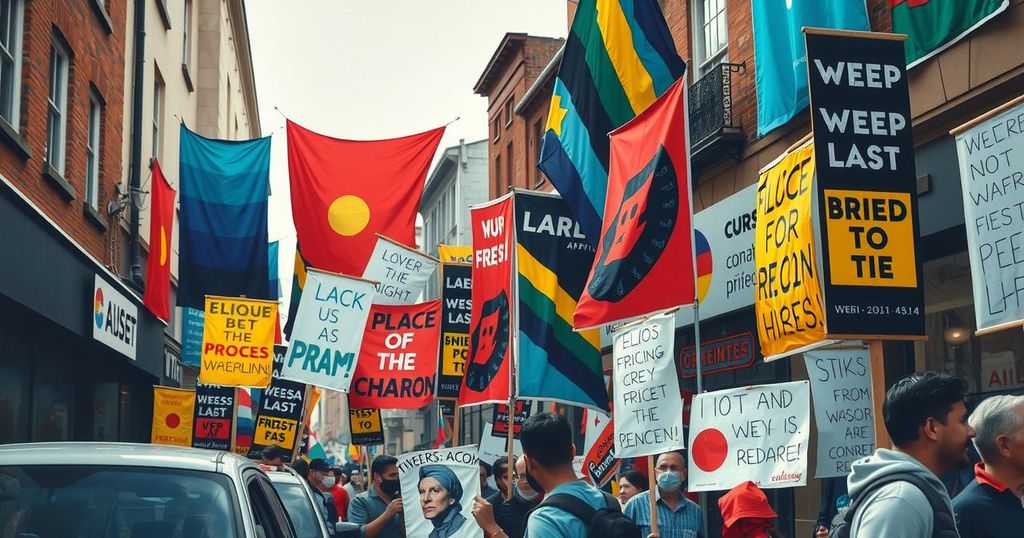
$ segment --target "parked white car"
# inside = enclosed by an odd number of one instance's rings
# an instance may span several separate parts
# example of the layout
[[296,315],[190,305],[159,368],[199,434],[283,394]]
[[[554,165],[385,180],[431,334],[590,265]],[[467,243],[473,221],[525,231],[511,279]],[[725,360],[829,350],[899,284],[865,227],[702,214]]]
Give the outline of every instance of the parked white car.
[[323,497],[318,493],[314,493],[305,480],[289,467],[282,471],[271,470],[267,472],[272,484],[287,510],[298,538],[331,538],[333,534],[324,519],[325,515],[323,511]]

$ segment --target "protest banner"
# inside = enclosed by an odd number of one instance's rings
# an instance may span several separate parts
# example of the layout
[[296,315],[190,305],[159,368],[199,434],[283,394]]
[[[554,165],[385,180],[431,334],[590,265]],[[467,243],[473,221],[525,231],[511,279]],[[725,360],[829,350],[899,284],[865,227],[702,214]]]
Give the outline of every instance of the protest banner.
[[349,413],[349,420],[351,436],[351,444],[356,445],[384,445],[384,439],[380,409],[352,409],[350,406]]
[[[493,409],[492,420],[492,435],[504,438],[508,436],[509,414],[509,408],[508,404],[496,404]],[[517,400],[515,402],[515,412],[513,420],[513,438],[518,439],[523,425],[531,413],[533,402],[530,400]]]
[[603,421],[598,419],[602,427],[597,435],[593,435],[589,421],[587,426],[585,443],[587,446],[582,466],[582,471],[592,484],[602,488],[619,469],[620,461],[616,454],[613,418],[595,412],[592,414],[605,417]]
[[472,515],[474,499],[480,495],[479,460],[475,447],[469,446],[409,453],[398,456],[398,466],[406,536],[449,538],[483,538],[483,532]]
[[755,307],[759,340],[765,360],[769,361],[821,345],[825,340],[824,310],[817,268],[812,207],[812,191],[814,171],[814,147],[806,145],[781,156],[762,170],[758,182],[754,255],[757,274],[755,288]]
[[468,265],[442,262],[441,270],[442,280],[441,296],[442,300],[441,333],[441,342],[438,360],[437,395],[439,399],[454,399],[458,397],[468,355],[470,337],[472,268]]
[[193,418],[195,402],[195,391],[159,386],[154,386],[151,443],[174,446],[191,447],[192,443]]
[[674,320],[671,314],[655,316],[647,320],[620,328],[613,340],[613,378],[615,450],[619,458],[643,456],[681,449],[685,446],[682,418],[682,401],[672,352],[674,344]]
[[406,409],[419,409],[431,403],[434,391],[440,330],[440,299],[415,305],[374,305],[369,316],[349,397],[349,404],[357,408]]
[[282,378],[348,393],[355,369],[367,320],[374,295],[374,283],[367,280],[330,273],[308,268],[306,282],[295,317],[295,324],[291,335],[289,352],[281,373]]
[[459,406],[507,402],[510,396],[512,351],[513,310],[512,297],[514,226],[513,202],[511,193],[495,200],[471,208],[473,247],[473,260],[471,298],[471,324],[469,354],[458,398]]
[[362,276],[366,279],[376,282],[373,304],[389,305],[404,304],[413,304],[417,302],[439,263],[436,259],[377,233],[377,241],[371,256]]
[[203,330],[203,345],[199,381],[206,384],[233,387],[237,386],[262,388],[270,385],[272,374],[273,350],[278,312],[277,302],[237,298],[206,296]]
[[1024,95],[952,131],[955,136],[959,163],[974,300],[977,334],[983,334],[1024,325],[1024,255],[1020,252],[1024,239],[1024,157]]
[[762,489],[801,486],[805,485],[808,459],[809,411],[809,381],[793,382],[737,388],[695,395],[692,406],[689,443],[688,487],[690,492],[726,490],[750,479]]
[[457,263],[469,265],[472,261],[473,248],[470,246],[457,246],[437,244],[439,263]]
[[236,390],[232,387],[210,385],[199,382],[196,387],[195,396],[196,400],[193,424],[192,447],[201,448],[220,450],[231,450],[233,441],[236,403]]
[[822,349],[805,353],[804,358],[810,380],[817,431],[817,455],[816,478],[840,477],[848,475],[852,461],[874,454],[875,445],[874,420],[871,393],[871,367],[867,349],[860,346],[853,346],[841,349]]
[[[507,438],[496,436],[493,432],[493,425],[490,423],[485,423],[481,429],[481,435],[478,447],[479,459],[491,466],[499,457],[508,456],[508,449]],[[517,439],[514,439],[512,452],[516,457],[523,454],[521,442]]]
[[918,255],[920,236],[909,88],[902,35],[805,28],[805,36],[815,164],[821,255],[821,284],[825,305],[825,325],[829,339],[858,339],[866,334],[873,338],[906,339],[925,335],[923,277]]
[[181,343],[182,347],[181,358],[182,364],[195,368],[201,368],[202,342],[204,330],[203,324],[204,316],[204,311],[195,308],[187,307],[182,307],[182,332]]
[[274,376],[270,387],[263,391],[256,411],[253,440],[248,453],[248,458],[258,458],[265,447],[272,445],[277,445],[290,452],[295,448],[304,416],[304,403],[307,386],[303,383],[282,379],[280,373],[285,361],[288,347],[279,345],[274,347]]

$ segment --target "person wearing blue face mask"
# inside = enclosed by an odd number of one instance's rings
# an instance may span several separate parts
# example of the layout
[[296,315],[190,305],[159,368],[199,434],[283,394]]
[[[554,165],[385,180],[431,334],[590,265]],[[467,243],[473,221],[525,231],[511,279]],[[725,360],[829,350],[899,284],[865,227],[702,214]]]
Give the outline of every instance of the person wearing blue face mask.
[[[645,536],[654,537],[705,538],[707,535],[701,507],[685,497],[683,485],[686,477],[686,461],[684,453],[676,450],[659,455],[656,461],[656,474],[657,488],[639,493],[629,500],[623,513],[635,522]],[[659,530],[658,536],[651,532],[650,494],[656,495]]]

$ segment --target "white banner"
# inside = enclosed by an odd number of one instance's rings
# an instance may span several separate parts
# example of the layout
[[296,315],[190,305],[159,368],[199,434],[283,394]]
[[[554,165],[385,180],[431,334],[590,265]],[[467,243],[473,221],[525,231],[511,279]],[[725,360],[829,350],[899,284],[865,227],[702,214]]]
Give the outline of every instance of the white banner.
[[301,382],[337,391],[348,392],[356,365],[369,312],[374,295],[374,283],[364,280],[320,271],[310,268],[307,272],[306,281],[297,311],[288,354],[280,378]]
[[479,464],[476,447],[467,446],[411,453],[398,456],[398,462],[406,536],[449,538],[481,538],[484,534],[472,515],[472,507],[475,497],[480,495]]
[[[489,423],[484,423],[482,430],[478,451],[479,459],[491,467],[498,458],[504,456],[508,456],[507,441],[507,437],[497,437],[492,434],[493,426]],[[517,457],[523,455],[521,443],[518,439],[513,439],[513,454]]]
[[393,305],[398,304],[415,304],[438,265],[436,260],[422,253],[378,235],[376,245],[363,275],[364,278],[378,282],[373,302],[377,304]]
[[817,463],[816,478],[847,476],[853,461],[875,453],[875,435],[871,391],[871,372],[868,351],[864,349],[842,349],[838,350],[819,350],[803,353],[810,381],[817,429]]
[[588,454],[601,435],[607,425],[611,420],[611,416],[605,413],[587,408],[586,413],[587,422],[585,426],[584,435],[584,446],[583,455]]
[[763,489],[806,485],[809,424],[809,381],[736,388],[696,395],[691,406],[691,412],[688,484],[691,492],[730,489],[749,479]]
[[681,399],[673,354],[674,336],[674,318],[670,315],[659,315],[637,325],[621,329],[616,333],[613,344],[614,440],[617,458],[626,458],[650,455],[684,448],[685,444],[682,417],[683,403]]
[[965,220],[973,286],[975,310],[978,330],[1006,324],[1019,324],[1024,318],[1024,211],[1024,116],[1024,102],[955,135],[964,202]]

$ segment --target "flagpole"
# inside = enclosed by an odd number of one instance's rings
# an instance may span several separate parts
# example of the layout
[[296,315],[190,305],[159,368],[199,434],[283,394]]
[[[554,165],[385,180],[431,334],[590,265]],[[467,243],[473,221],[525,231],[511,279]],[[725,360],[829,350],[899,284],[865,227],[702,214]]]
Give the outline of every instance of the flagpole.
[[456,403],[454,407],[453,426],[453,437],[452,446],[456,447],[460,446],[460,425],[461,407]]
[[700,320],[699,317],[699,300],[696,296],[693,303],[694,319],[695,354],[696,376],[696,389],[698,394],[703,393],[703,381],[702,376],[703,372],[701,356]]
[[508,459],[506,472],[507,476],[508,492],[500,492],[506,500],[511,500],[513,473],[515,465],[513,450],[514,446],[514,429],[515,403],[518,390],[518,381],[515,374],[518,365],[519,351],[519,341],[518,337],[519,321],[518,257],[516,253],[518,243],[516,219],[515,189],[510,187],[511,195],[513,224],[510,250],[512,254],[512,280],[511,284],[513,300],[510,306],[514,320],[510,337],[512,341],[512,354],[509,366],[509,396],[507,441]]

